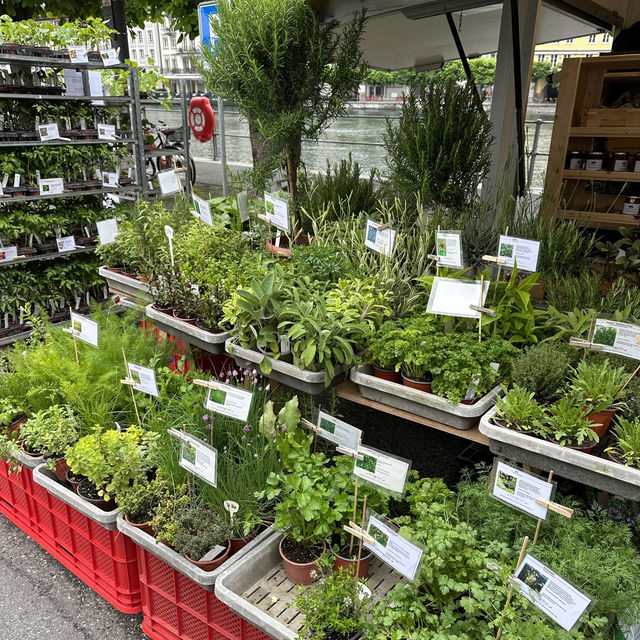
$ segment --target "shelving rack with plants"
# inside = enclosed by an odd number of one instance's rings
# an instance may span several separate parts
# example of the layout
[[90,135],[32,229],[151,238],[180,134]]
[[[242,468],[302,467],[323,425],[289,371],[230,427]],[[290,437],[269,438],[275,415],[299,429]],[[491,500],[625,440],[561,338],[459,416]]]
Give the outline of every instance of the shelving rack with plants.
[[[0,302],[0,340],[4,344],[26,334],[22,307],[49,313],[52,320],[65,320],[69,308],[87,308],[90,298],[103,301],[108,293],[98,277],[96,259],[92,256],[97,240],[96,222],[114,216],[122,206],[112,201],[138,199],[142,183],[142,141],[137,70],[119,63],[105,66],[101,51],[109,41],[109,28],[99,19],[61,23],[28,20],[16,22],[3,15],[0,25],[0,176],[3,180],[3,194],[0,198],[0,247],[17,247],[17,257],[0,263],[3,296]],[[128,96],[94,95],[108,91],[98,90],[114,73],[126,78]],[[39,180],[48,178],[62,178],[62,193],[41,193]],[[129,167],[129,174],[124,173],[113,187],[103,187],[102,172],[119,172],[123,164]],[[56,122],[61,139],[42,140],[37,127]],[[84,45],[89,62],[71,61],[69,50]],[[75,250],[59,251],[56,240],[73,235]],[[99,137],[98,124],[114,125],[116,139]],[[69,84],[74,81],[78,84],[72,91]]]

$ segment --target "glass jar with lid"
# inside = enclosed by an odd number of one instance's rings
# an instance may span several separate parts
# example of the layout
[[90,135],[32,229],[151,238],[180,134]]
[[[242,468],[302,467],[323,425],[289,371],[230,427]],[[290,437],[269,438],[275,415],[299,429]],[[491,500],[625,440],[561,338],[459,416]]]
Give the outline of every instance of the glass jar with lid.
[[607,156],[606,152],[600,151],[591,151],[586,154],[585,163],[585,170],[590,171],[600,171],[604,170],[606,160]]
[[608,162],[609,171],[614,172],[625,172],[628,170],[628,166],[629,154],[626,152],[613,152],[609,154],[609,164]]
[[629,196],[625,199],[623,207],[622,213],[626,215],[640,215],[640,196]]
[[585,157],[585,151],[568,151],[565,164],[565,169],[570,170],[580,170],[584,169]]

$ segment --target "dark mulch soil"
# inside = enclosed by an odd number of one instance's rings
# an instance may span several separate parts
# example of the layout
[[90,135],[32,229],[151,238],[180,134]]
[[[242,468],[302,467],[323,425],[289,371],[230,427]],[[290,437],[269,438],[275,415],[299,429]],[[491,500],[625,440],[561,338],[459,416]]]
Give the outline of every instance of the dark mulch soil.
[[282,547],[283,552],[290,561],[302,564],[312,562],[320,557],[323,549],[322,545],[316,545],[312,547],[305,547],[297,545],[294,541],[285,538]]

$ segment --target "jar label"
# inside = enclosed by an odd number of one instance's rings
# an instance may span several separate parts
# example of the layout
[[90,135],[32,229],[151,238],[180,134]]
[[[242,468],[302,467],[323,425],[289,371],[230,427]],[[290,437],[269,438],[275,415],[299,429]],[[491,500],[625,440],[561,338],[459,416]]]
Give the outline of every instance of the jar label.
[[628,165],[628,160],[626,159],[621,159],[619,160],[615,160],[613,170],[614,172],[618,172],[627,171]]
[[572,158],[571,160],[570,158],[569,169],[572,170],[578,170],[582,169],[583,163],[583,159],[581,158]]
[[635,160],[635,162],[633,170],[635,172],[640,172],[640,160]]
[[640,214],[640,201],[635,203],[625,203],[622,210],[622,214],[632,215],[636,215]]
[[596,159],[587,159],[585,166],[586,170],[597,171],[602,169],[603,164],[603,160],[600,158]]

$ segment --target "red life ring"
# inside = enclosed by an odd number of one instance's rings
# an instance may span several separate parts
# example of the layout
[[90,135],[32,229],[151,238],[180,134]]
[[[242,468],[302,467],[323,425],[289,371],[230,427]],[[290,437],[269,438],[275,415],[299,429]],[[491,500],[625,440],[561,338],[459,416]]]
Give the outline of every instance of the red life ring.
[[212,138],[213,133],[215,126],[215,115],[208,98],[203,96],[198,96],[191,99],[188,117],[190,127],[195,138],[201,142],[206,142]]

